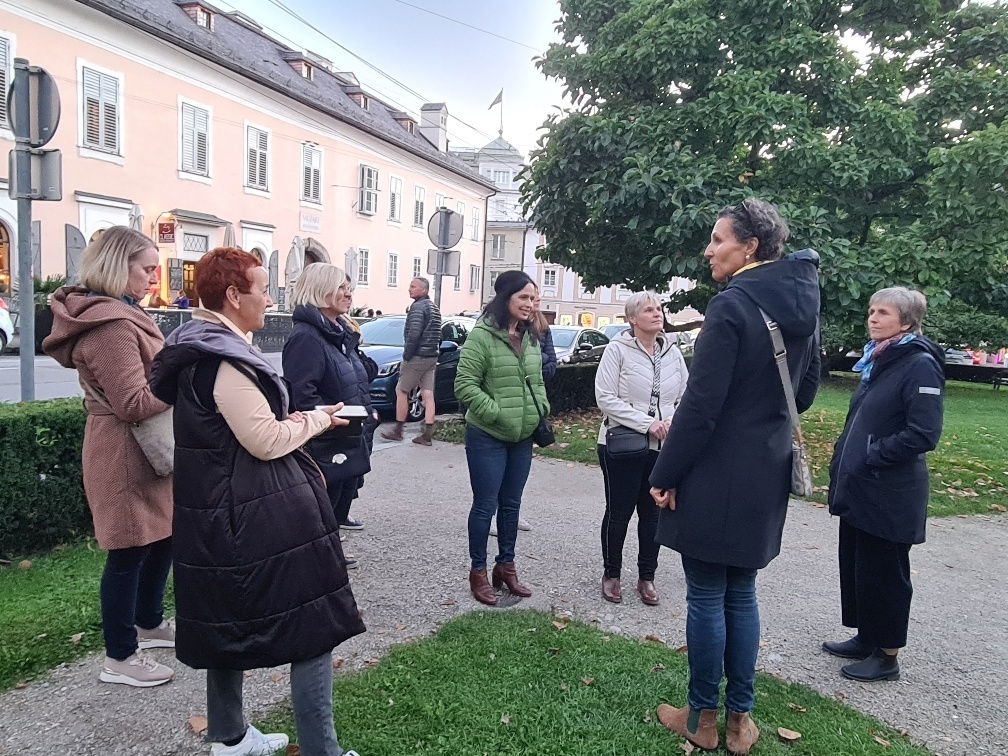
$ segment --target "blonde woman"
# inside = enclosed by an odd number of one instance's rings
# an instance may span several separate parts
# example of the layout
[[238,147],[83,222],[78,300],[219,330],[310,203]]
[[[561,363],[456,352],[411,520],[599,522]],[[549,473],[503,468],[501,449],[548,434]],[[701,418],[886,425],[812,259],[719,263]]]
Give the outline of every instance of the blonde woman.
[[[606,506],[601,527],[601,538],[603,562],[602,597],[615,604],[622,601],[621,582],[622,552],[630,520],[636,510],[638,517],[638,571],[637,592],[644,605],[657,605],[660,599],[653,583],[658,564],[659,546],[655,541],[659,509],[650,496],[649,478],[676,408],[685,390],[688,376],[684,358],[672,339],[664,331],[665,321],[661,301],[655,293],[646,291],[633,294],[626,302],[625,315],[631,328],[616,336],[603,353],[596,376],[595,387],[597,403],[604,416],[598,439],[598,455],[605,487]],[[640,452],[631,456],[612,455],[607,448],[607,435],[615,429],[627,429],[647,438]]]
[[155,398],[148,385],[152,361],[165,342],[153,320],[137,305],[157,281],[158,253],[152,241],[137,231],[122,226],[108,229],[82,252],[79,287],[64,287],[53,295],[51,306],[54,316],[53,330],[43,343],[43,350],[65,367],[75,368],[85,389],[87,417],[82,456],[84,486],[99,547],[109,552],[101,580],[100,598],[106,655],[99,677],[102,681],[146,688],[170,681],[175,673],[142,652],[142,648],[174,647],[174,627],[163,618],[163,597],[172,554],[172,478],[158,476],[133,436],[130,426],[168,410],[168,405]]

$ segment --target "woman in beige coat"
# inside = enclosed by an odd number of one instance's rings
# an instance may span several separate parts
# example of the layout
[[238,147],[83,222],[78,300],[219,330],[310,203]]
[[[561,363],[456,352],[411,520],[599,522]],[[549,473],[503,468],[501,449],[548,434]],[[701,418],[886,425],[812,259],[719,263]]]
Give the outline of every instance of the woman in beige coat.
[[84,485],[99,547],[109,552],[101,581],[100,594],[106,657],[99,676],[102,681],[149,688],[172,680],[174,671],[142,653],[141,648],[174,647],[174,627],[163,619],[163,597],[171,560],[172,508],[172,478],[157,475],[136,441],[129,427],[170,409],[153,395],[148,385],[151,362],[162,347],[165,339],[149,316],[137,304],[157,281],[158,251],[150,239],[127,227],[111,227],[83,251],[79,287],[64,287],[54,295],[51,303],[54,319],[52,334],[44,340],[43,350],[65,367],[76,368],[85,393],[86,423],[82,461]]

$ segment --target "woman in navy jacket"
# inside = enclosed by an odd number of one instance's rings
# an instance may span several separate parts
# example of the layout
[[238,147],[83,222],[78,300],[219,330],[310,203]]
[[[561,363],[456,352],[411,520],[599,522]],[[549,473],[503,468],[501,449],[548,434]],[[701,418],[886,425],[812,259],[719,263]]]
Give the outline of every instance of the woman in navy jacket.
[[754,704],[755,666],[761,638],[755,576],[779,553],[789,497],[792,456],[790,416],[768,328],[760,312],[761,307],[778,325],[783,335],[792,385],[799,412],[809,408],[817,391],[820,359],[817,340],[819,303],[818,254],[807,249],[782,258],[788,228],[773,206],[754,198],[721,210],[705,253],[714,279],[727,285],[709,303],[691,364],[687,386],[650,477],[653,496],[661,509],[656,541],[681,553],[687,589],[686,631],[690,672],[687,705],[678,709],[662,703],[657,712],[661,722],[703,749],[717,749],[719,688],[724,672],[728,751],[746,755],[760,734],[749,716]]
[[315,263],[306,267],[298,279],[292,299],[294,328],[284,347],[282,358],[284,376],[291,386],[291,399],[294,409],[308,412],[316,407],[337,404],[365,406],[368,416],[363,433],[346,437],[318,437],[305,446],[325,476],[330,500],[341,529],[360,529],[363,525],[349,518],[350,507],[365,474],[370,471],[370,445],[367,438],[368,431],[373,432],[376,418],[371,404],[367,371],[356,351],[361,335],[342,319],[349,311],[353,294],[345,274],[340,268],[329,264]]
[[924,294],[901,287],[880,290],[871,297],[868,313],[869,342],[854,370],[861,373],[860,385],[853,395],[844,429],[835,446],[830,468],[829,512],[840,517],[839,553],[842,623],[858,632],[848,641],[823,643],[823,649],[837,657],[860,660],[841,668],[842,675],[860,681],[899,679],[898,650],[906,644],[912,590],[909,559],[910,546],[924,542],[929,483],[925,454],[936,447],[943,427],[944,352],[920,333],[927,306]]

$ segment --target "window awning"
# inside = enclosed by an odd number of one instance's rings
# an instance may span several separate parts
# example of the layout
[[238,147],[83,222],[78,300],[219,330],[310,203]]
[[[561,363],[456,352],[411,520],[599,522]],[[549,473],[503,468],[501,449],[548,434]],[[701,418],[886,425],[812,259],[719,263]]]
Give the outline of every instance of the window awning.
[[182,209],[176,208],[169,211],[174,218],[182,222],[187,222],[216,227],[225,227],[230,222],[213,215]]

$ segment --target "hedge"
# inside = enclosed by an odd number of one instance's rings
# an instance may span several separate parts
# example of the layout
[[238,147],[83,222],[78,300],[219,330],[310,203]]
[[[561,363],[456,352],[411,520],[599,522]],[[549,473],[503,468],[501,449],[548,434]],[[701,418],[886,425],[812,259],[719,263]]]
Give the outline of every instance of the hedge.
[[86,416],[80,398],[16,404],[0,404],[0,556],[35,552],[76,539],[93,531],[82,483],[81,454]]
[[547,395],[549,399],[551,408],[551,414],[557,414],[577,410],[593,408],[597,406],[594,387],[595,380],[598,364],[560,365],[554,377],[547,385]]

